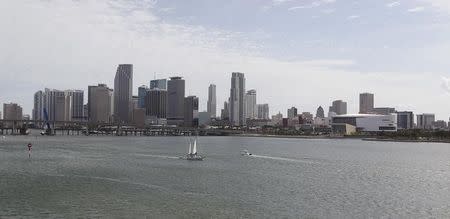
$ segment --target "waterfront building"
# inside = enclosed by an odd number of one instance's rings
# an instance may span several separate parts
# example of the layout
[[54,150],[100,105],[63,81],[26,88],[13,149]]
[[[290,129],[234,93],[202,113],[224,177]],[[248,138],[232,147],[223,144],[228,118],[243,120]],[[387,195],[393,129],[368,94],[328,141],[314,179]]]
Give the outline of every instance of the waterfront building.
[[185,98],[184,109],[184,126],[187,127],[198,127],[199,123],[199,117],[198,112],[199,101],[198,97],[194,96],[189,96]]
[[245,90],[245,77],[243,73],[235,72],[232,73],[231,84],[229,105],[230,115],[230,121],[231,125],[236,126],[242,126],[246,125],[246,117]]
[[66,110],[68,115],[65,116],[65,121],[83,121],[85,115],[84,114],[84,91],[82,90],[66,90],[65,93],[66,97],[66,101],[70,101],[71,102],[66,104]]
[[257,97],[256,90],[252,89],[252,90],[247,91],[246,96],[246,100],[245,98],[246,104],[246,119],[256,119],[257,117]]
[[283,123],[283,115],[280,111],[278,114],[272,116],[272,124],[275,126],[281,126]]
[[41,121],[44,120],[44,115],[43,111],[45,103],[44,100],[44,92],[42,91],[37,91],[34,95],[34,100],[33,105],[32,116],[33,120],[37,121]]
[[87,106],[88,116],[88,121],[91,123],[108,123],[112,122],[112,113],[111,109],[113,94],[113,89],[108,88],[106,84],[99,84],[96,86],[88,86],[88,102]]
[[129,124],[132,113],[132,99],[133,77],[133,64],[120,64],[117,69],[114,81],[114,118],[116,122],[127,124]]
[[329,112],[333,112],[337,115],[342,115],[347,114],[347,103],[341,100],[336,100],[332,102],[332,106],[330,106],[329,111]]
[[156,88],[148,91],[147,92],[145,103],[146,115],[149,116],[160,119],[162,118],[166,118],[167,116],[167,90],[164,90]]
[[[23,118],[23,110],[21,106],[16,103],[6,103],[4,104],[3,105],[3,119],[6,120],[22,120]],[[21,123],[13,122],[6,122],[2,125],[4,125],[4,127],[12,128],[16,128],[21,125]]]
[[269,104],[265,103],[267,104],[257,104],[258,115],[258,119],[267,120],[271,119],[269,117]]
[[301,124],[307,123],[308,124],[309,124],[313,123],[314,117],[312,113],[308,112],[304,112],[301,114],[303,121],[304,119],[304,123]]
[[145,101],[147,93],[149,89],[146,85],[143,85],[138,88],[138,99],[139,97],[138,104],[138,108],[145,108]]
[[6,120],[22,120],[23,118],[23,110],[21,106],[16,103],[6,103],[4,104],[3,105],[3,119]]
[[397,126],[399,130],[404,129],[413,129],[414,127],[414,116],[413,112],[407,111],[399,111],[401,112],[396,112],[397,116]]
[[207,107],[207,111],[209,114],[211,118],[216,118],[217,109],[216,108],[217,104],[216,99],[216,85],[212,84],[211,83],[208,89],[208,96]]
[[230,118],[229,103],[230,102],[226,101],[224,102],[224,106],[222,110],[221,111],[221,119],[223,120],[227,120],[227,122]]
[[170,125],[175,125],[179,126],[183,124],[184,120],[184,116],[185,112],[184,107],[185,99],[185,80],[180,77],[171,77],[169,81],[168,82],[167,91],[168,89],[168,95],[167,118],[167,123]]
[[374,106],[374,94],[368,93],[361,93],[359,99],[359,107],[360,105],[359,113],[362,114],[368,114],[373,112]]
[[446,122],[442,120],[438,120],[433,123],[433,128],[441,130],[446,130],[447,128],[447,122]]
[[292,119],[297,117],[298,115],[298,109],[295,107],[290,107],[292,108],[288,109],[287,114],[289,119]]
[[322,106],[319,106],[316,112],[316,117],[319,118],[325,118],[324,109],[323,110]]
[[387,115],[363,114],[347,114],[345,115],[337,115],[332,118],[332,123],[333,131],[337,127],[342,127],[342,124],[347,124],[356,127],[357,131],[366,132],[397,132],[397,117],[395,114]]
[[199,112],[199,126],[206,126],[210,124],[211,120],[211,118],[216,118],[211,116],[210,116],[209,112]]
[[422,129],[433,129],[433,124],[435,121],[435,115],[433,114],[420,114],[418,115],[417,116],[417,128]]

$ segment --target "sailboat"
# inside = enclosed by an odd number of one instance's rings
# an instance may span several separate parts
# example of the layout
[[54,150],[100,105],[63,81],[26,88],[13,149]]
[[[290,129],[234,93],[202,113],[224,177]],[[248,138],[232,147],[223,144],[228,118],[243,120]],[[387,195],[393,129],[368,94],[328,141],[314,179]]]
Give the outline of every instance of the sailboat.
[[204,158],[202,156],[198,155],[197,148],[197,139],[194,139],[194,140],[193,144],[190,140],[189,144],[188,153],[186,157],[187,160],[192,161],[202,161]]

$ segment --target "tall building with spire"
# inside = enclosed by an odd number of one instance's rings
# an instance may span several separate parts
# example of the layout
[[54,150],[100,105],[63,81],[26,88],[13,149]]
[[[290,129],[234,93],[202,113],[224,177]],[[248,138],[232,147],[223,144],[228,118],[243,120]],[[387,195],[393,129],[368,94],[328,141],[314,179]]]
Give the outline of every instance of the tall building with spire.
[[207,107],[207,111],[209,114],[211,118],[216,118],[217,108],[216,110],[217,105],[216,98],[216,85],[212,84],[211,84],[208,89],[208,96]]
[[230,99],[230,121],[231,125],[236,126],[242,126],[246,125],[246,103],[245,98],[246,94],[245,87],[245,77],[243,73],[235,72],[234,73],[233,71],[231,80]]
[[130,123],[131,119],[132,105],[132,99],[133,77],[133,64],[120,64],[117,68],[114,83],[114,114],[115,112],[114,118],[116,122],[125,123]]

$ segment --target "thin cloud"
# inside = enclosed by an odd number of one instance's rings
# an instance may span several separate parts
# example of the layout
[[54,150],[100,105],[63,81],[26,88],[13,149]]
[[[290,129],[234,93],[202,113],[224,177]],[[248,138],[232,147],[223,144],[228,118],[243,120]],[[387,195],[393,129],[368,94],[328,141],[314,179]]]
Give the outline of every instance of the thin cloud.
[[319,7],[323,5],[328,4],[334,3],[337,1],[335,0],[322,0],[318,1],[314,1],[309,4],[306,4],[292,7],[288,8],[288,11],[293,11],[301,9],[307,9]]
[[407,10],[408,12],[413,13],[420,12],[425,10],[425,8],[420,6],[420,7],[411,8]]
[[347,19],[348,20],[353,20],[361,18],[360,17],[360,15],[350,15],[352,16],[348,16]]
[[393,2],[386,4],[386,7],[391,8],[395,7],[400,6],[400,2],[396,1],[397,2]]

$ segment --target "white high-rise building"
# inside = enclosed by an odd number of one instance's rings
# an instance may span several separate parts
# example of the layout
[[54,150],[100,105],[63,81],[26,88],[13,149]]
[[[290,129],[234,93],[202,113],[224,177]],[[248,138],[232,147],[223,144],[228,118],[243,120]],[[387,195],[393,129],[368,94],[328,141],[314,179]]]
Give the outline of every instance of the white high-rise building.
[[212,84],[209,86],[208,93],[207,110],[211,118],[216,118],[217,108],[216,110],[217,105],[216,98],[216,85]]
[[246,115],[245,87],[245,77],[243,73],[235,72],[234,73],[233,71],[231,80],[230,99],[230,121],[231,125],[236,126],[242,126],[246,125]]
[[246,96],[246,118],[249,119],[257,119],[258,115],[257,102],[257,96],[256,90],[252,89],[252,90],[247,91]]

